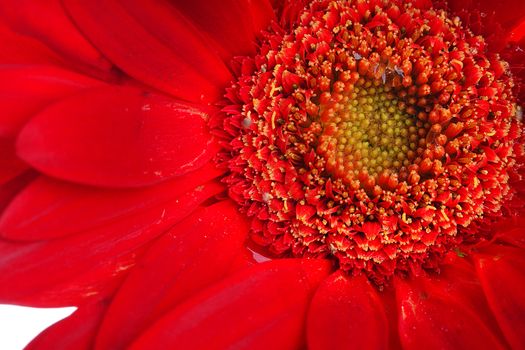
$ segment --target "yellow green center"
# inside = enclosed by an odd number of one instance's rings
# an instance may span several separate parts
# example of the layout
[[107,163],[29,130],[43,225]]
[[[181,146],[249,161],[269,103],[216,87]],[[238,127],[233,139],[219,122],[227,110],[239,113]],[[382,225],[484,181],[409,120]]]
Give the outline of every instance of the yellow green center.
[[414,114],[408,112],[406,103],[399,99],[394,91],[380,81],[369,81],[354,85],[353,91],[348,92],[342,101],[331,107],[334,112],[328,113],[329,117],[323,124],[324,130],[319,140],[319,151],[325,155],[328,169],[349,180],[364,172],[373,177],[377,176],[384,171],[397,171],[404,166],[408,167],[417,155],[418,148],[424,145],[424,137],[427,133],[425,126],[417,118]]

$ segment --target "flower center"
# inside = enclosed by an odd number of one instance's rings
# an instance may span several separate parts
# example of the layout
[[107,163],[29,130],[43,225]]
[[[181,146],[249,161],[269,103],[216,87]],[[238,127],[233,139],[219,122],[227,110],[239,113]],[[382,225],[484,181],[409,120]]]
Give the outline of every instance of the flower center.
[[406,104],[399,100],[391,88],[380,81],[366,81],[360,78],[340,99],[337,94],[335,99],[340,101],[321,107],[321,120],[323,131],[318,140],[317,153],[323,156],[326,161],[326,169],[335,177],[340,177],[349,185],[355,180],[365,176],[377,180],[378,174],[398,173],[402,167],[408,167],[425,145],[424,135],[428,133],[424,127],[429,125],[417,121],[416,116],[408,113]]
[[230,170],[224,180],[232,197],[252,220],[251,242],[270,256],[324,257],[333,259],[340,268],[351,273],[363,272],[380,284],[395,273],[437,268],[444,255],[462,244],[486,239],[488,235],[482,229],[500,214],[502,206],[514,193],[508,180],[517,177],[516,153],[521,153],[522,127],[512,93],[513,82],[505,63],[496,55],[488,54],[483,40],[464,29],[458,19],[450,19],[443,10],[421,9],[410,3],[396,4],[385,1],[341,1],[320,0],[311,2],[302,12],[289,33],[276,25],[263,35],[258,55],[243,59],[237,81],[227,90],[224,120],[216,132],[223,135],[227,146],[218,161]]

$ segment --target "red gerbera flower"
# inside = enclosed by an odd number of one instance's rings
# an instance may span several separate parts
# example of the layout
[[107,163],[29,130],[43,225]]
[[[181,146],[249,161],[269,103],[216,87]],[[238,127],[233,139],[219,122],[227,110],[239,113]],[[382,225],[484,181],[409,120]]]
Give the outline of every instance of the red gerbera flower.
[[525,348],[525,232],[523,228],[524,162],[522,107],[524,92],[525,5],[519,0],[508,0],[502,5],[486,1],[383,1],[379,0],[251,1],[84,1],[70,0],[39,2],[0,3],[2,93],[0,199],[0,302],[34,306],[79,306],[74,314],[43,332],[28,348],[144,349],[157,348],[203,349],[244,348],[248,349],[479,348]]

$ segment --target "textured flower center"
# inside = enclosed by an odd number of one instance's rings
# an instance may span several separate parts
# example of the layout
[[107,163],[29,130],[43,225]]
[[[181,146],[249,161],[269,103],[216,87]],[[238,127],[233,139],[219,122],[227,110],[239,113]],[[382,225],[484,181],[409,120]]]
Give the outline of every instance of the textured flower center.
[[360,78],[357,82],[344,88],[347,92],[342,94],[340,101],[328,106],[321,105],[321,122],[323,131],[317,141],[317,153],[324,156],[326,163],[326,170],[336,177],[342,177],[348,185],[354,180],[366,175],[376,179],[381,173],[397,173],[402,166],[407,167],[422,150],[426,140],[422,137],[428,133],[424,128],[419,128],[416,116],[407,112],[406,104],[398,100],[396,95],[391,88],[380,81],[366,81]]
[[499,215],[506,200],[514,195],[508,181],[516,175],[516,152],[521,152],[521,126],[512,92],[512,80],[505,64],[495,55],[487,55],[484,40],[462,27],[458,19],[450,19],[443,10],[417,8],[411,3],[372,1],[338,1],[321,0],[312,2],[302,11],[291,31],[275,26],[263,35],[258,55],[242,60],[237,80],[228,91],[223,123],[216,131],[224,136],[226,149],[219,161],[230,170],[224,181],[229,185],[229,194],[252,220],[251,242],[273,256],[330,257],[343,269],[351,273],[364,272],[379,284],[394,273],[437,268],[444,254],[461,244],[487,238],[480,229]]

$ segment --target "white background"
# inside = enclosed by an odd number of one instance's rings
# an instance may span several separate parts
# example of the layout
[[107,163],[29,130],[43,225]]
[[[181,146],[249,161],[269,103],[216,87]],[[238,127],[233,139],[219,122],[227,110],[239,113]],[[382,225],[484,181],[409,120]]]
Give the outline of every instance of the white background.
[[0,305],[0,349],[5,350],[21,350],[35,337],[43,330],[54,323],[70,315],[76,308],[72,307],[48,309],[32,308],[10,305]]

